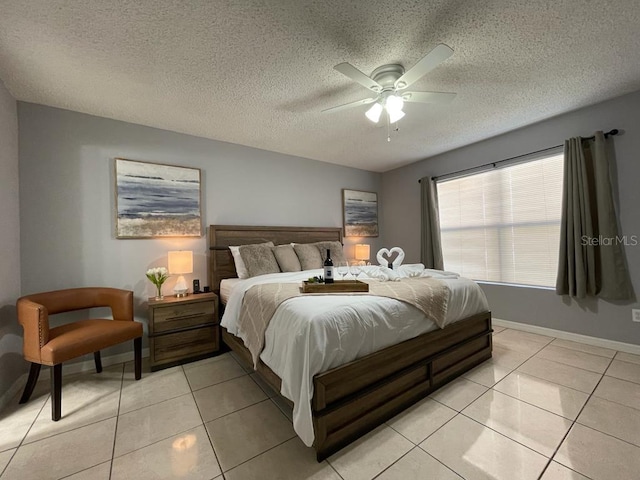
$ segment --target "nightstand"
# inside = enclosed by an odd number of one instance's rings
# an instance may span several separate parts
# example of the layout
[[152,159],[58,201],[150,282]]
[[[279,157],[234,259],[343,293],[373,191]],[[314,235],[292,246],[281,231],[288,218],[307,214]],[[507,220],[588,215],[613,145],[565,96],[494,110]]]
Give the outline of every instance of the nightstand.
[[213,293],[201,293],[179,298],[173,296],[158,300],[150,297],[148,302],[149,314],[150,366],[152,371],[177,365],[204,358],[218,352],[220,345],[218,310],[218,296]]

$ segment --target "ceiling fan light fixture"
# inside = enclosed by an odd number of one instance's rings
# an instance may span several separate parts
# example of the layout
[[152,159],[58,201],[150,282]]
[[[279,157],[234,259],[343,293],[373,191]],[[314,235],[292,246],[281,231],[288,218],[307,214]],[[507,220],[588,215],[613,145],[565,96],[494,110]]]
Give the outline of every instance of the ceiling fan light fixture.
[[365,114],[368,119],[374,123],[378,123],[383,110],[383,107],[381,103],[377,102],[365,113]]

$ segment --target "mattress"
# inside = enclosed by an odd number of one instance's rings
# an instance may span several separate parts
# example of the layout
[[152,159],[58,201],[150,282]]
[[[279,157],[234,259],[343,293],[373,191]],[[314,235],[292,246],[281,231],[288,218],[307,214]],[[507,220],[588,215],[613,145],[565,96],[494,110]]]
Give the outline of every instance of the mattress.
[[239,278],[229,278],[227,279],[223,279],[220,284],[220,300],[223,305],[226,305],[230,295],[235,285],[243,281]]
[[[390,298],[367,295],[331,295],[295,297],[284,302],[278,307],[265,332],[265,347],[259,358],[282,379],[281,394],[294,403],[293,422],[295,431],[307,446],[312,446],[314,438],[311,409],[311,400],[313,396],[313,376],[371,353],[436,329],[437,325],[416,308],[404,302]],[[486,312],[488,308],[486,297],[475,282],[451,273],[419,268],[420,274],[441,279],[449,287],[450,293],[445,321],[445,326],[477,313]],[[298,283],[312,276],[322,274],[322,269],[310,271],[269,274],[238,281],[234,283],[221,324],[232,334],[243,338],[236,325],[244,293],[252,286],[263,283]],[[361,281],[379,281],[368,277],[360,276]]]

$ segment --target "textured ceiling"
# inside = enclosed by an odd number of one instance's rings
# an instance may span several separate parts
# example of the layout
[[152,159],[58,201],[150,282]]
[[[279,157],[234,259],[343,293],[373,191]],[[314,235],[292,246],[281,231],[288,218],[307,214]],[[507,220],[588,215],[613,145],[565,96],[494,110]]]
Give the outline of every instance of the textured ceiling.
[[[640,0],[496,0],[492,1],[432,0],[401,1],[379,0],[256,0],[234,1],[116,0],[0,0],[0,77],[16,99],[374,171],[384,171],[575,109],[640,89]],[[387,144],[385,128],[377,128],[364,117],[366,106],[329,114],[319,113],[326,108],[368,97],[370,92],[332,69],[335,64],[348,61],[368,75],[381,64],[399,63],[409,68],[440,42],[454,48],[455,54],[409,89],[458,92],[451,105],[407,104],[400,129]]]

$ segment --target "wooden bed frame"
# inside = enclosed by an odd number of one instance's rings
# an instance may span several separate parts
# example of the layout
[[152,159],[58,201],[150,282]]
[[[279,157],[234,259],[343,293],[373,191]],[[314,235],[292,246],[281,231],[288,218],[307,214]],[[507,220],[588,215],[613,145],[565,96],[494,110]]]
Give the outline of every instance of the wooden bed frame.
[[[483,312],[452,324],[443,329],[429,332],[314,376],[312,410],[315,437],[314,446],[319,462],[394,416],[435,390],[491,357],[492,347],[491,312]],[[338,228],[221,226],[214,225],[209,228],[210,261],[209,283],[217,294],[221,279],[237,277],[229,246],[272,241],[276,244],[342,240],[342,230]],[[252,369],[251,354],[241,340],[222,328],[222,340]],[[281,380],[268,366],[260,362],[256,370],[279,393]]]

